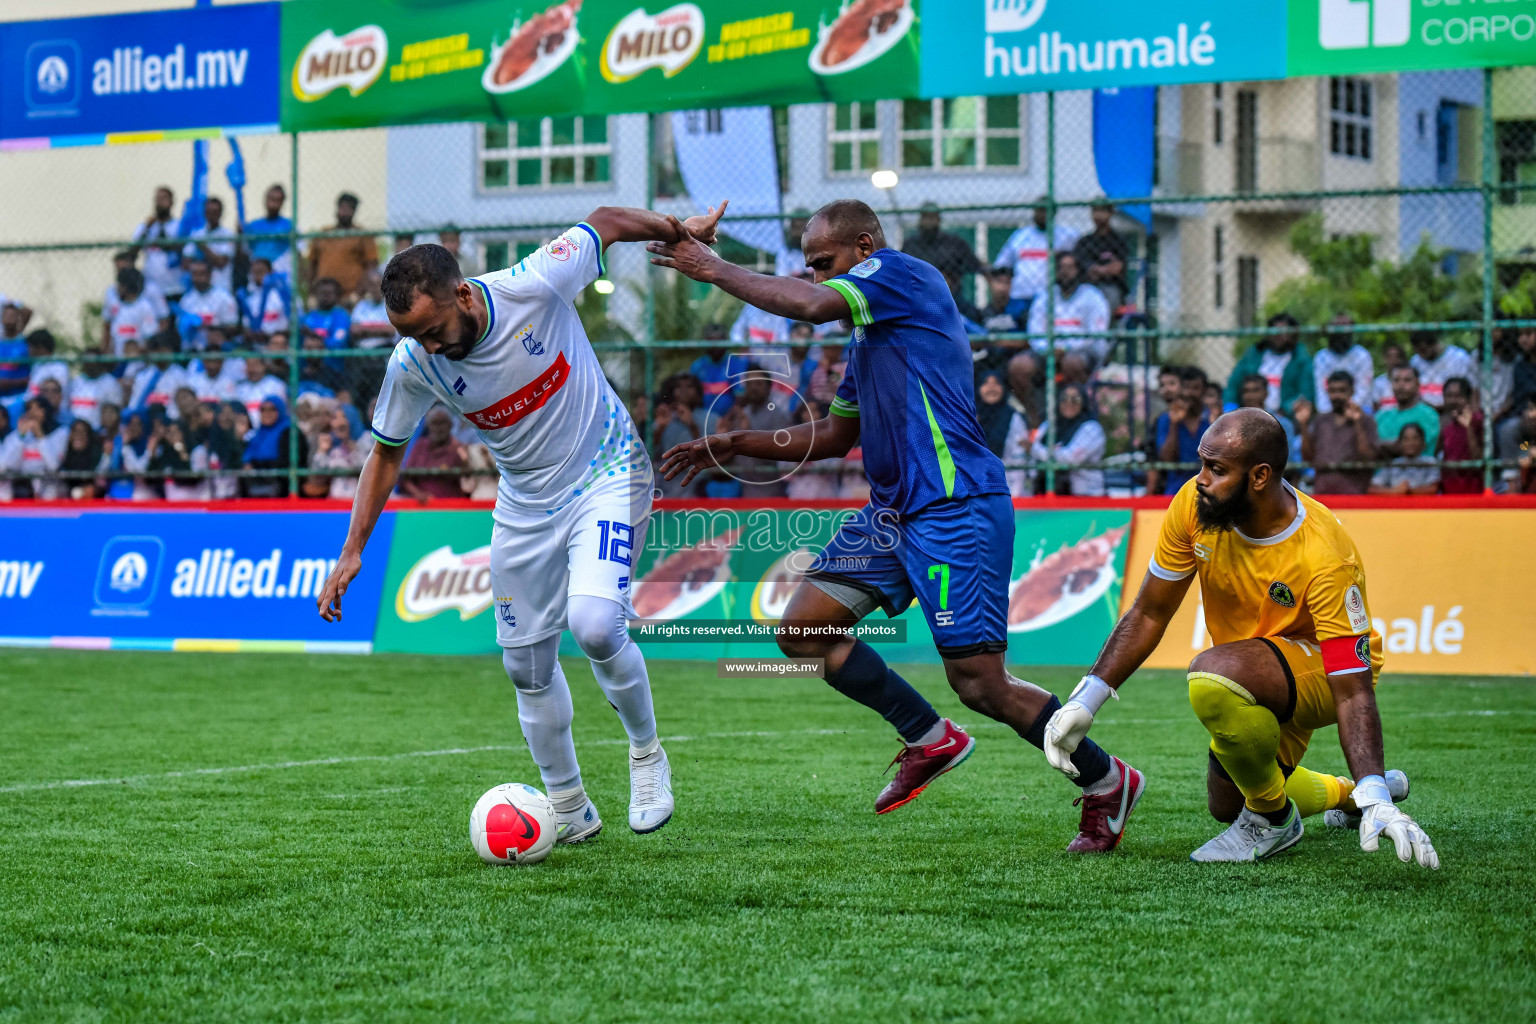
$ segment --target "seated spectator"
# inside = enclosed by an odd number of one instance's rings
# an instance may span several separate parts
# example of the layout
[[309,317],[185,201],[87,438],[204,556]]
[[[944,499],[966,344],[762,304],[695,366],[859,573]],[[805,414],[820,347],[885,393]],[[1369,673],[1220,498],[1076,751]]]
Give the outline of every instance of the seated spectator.
[[154,306],[144,295],[144,276],[137,270],[130,268],[120,272],[117,281],[117,288],[120,299],[116,313],[104,323],[102,351],[119,357],[123,356],[125,343],[132,340],[147,346],[149,339],[161,331],[161,323]]
[[1045,353],[1047,346],[1047,310],[1054,311],[1054,345],[1058,352],[1079,351],[1089,355],[1094,364],[1102,362],[1109,352],[1112,344],[1100,334],[1108,329],[1110,320],[1110,307],[1097,287],[1083,280],[1075,257],[1068,251],[1056,256],[1056,281],[1049,299],[1043,291],[1032,300],[1028,319],[1029,345],[1037,353]]
[[1224,412],[1225,408],[1223,389],[1220,384],[1213,381],[1207,383],[1203,396],[1203,405],[1207,418],[1212,422]]
[[209,266],[213,286],[232,297],[234,289],[233,274],[233,260],[236,250],[235,232],[222,224],[223,202],[218,197],[208,196],[203,205],[204,224],[190,233],[190,240],[182,249],[182,258],[189,271],[191,262],[201,262]]
[[[728,411],[734,402],[733,389],[729,378],[730,360],[726,348],[720,344],[706,347],[704,355],[694,361],[688,372],[699,381],[703,389],[703,406],[706,412],[719,416]],[[704,328],[703,337],[705,341],[723,341],[727,339],[725,328],[718,324],[709,324]]]
[[[109,453],[108,472],[114,475],[108,484],[107,497],[122,500],[147,501],[156,497],[142,475],[147,472],[149,454],[148,446],[150,434],[144,413],[133,411],[124,417]],[[116,474],[135,474],[128,477],[116,476]]]
[[1516,349],[1515,362],[1512,372],[1510,406],[1513,413],[1517,414],[1524,409],[1527,399],[1536,395],[1536,328],[1522,327],[1516,333]]
[[[444,406],[434,406],[425,416],[425,432],[412,444],[403,464],[403,469],[467,469],[468,461],[465,446],[454,438],[452,416]],[[460,477],[443,474],[417,476],[405,475],[401,477],[400,489],[406,495],[424,504],[433,499],[456,499],[464,496]]]
[[1372,416],[1361,408],[1356,399],[1359,393],[1358,383],[1348,369],[1333,370],[1327,382],[1327,405],[1321,411],[1298,420],[1302,438],[1301,458],[1317,466],[1313,490],[1317,494],[1366,494],[1373,475],[1369,469],[1334,469],[1330,467],[1349,462],[1371,462],[1376,460],[1378,441],[1376,422]]
[[[1475,461],[1483,458],[1483,413],[1474,406],[1475,392],[1469,381],[1461,377],[1452,377],[1443,384],[1443,405],[1438,453],[1444,462]],[[1482,469],[1445,469],[1442,473],[1442,492],[1448,494],[1481,494],[1485,488]]]
[[[1265,408],[1270,389],[1269,383],[1264,376],[1256,373],[1249,375],[1240,382],[1238,408]],[[1285,433],[1289,452],[1297,448],[1297,433],[1294,420],[1289,414],[1275,414]],[[1304,395],[1296,401],[1306,401]]]
[[[340,285],[332,278],[322,278],[314,284],[313,295],[316,307],[301,318],[302,331],[306,336],[312,334],[318,337],[324,349],[340,349],[350,347],[350,317],[346,309],[339,305],[342,294]],[[326,367],[339,375],[345,371],[345,360],[338,356],[324,360]]]
[[117,434],[121,425],[121,409],[119,405],[112,403],[104,403],[99,407],[100,425],[96,432],[102,440],[104,447],[109,448],[111,441]]
[[39,392],[39,398],[46,402],[49,408],[54,411],[54,415],[59,425],[67,426],[71,419],[69,405],[65,396],[65,391],[59,386],[58,382],[50,379],[41,382]]
[[975,274],[983,272],[984,268],[971,246],[963,238],[942,229],[942,217],[937,203],[927,202],[921,206],[917,228],[905,241],[902,252],[928,263],[935,267],[945,279],[963,315],[973,320],[974,307],[966,294]]
[[1376,417],[1382,457],[1391,457],[1403,454],[1397,442],[1403,424],[1417,423],[1422,431],[1424,448],[1432,452],[1436,449],[1440,430],[1440,420],[1437,411],[1421,400],[1417,369],[1410,365],[1402,365],[1392,371],[1394,406],[1383,410]]
[[180,300],[181,316],[179,320],[183,341],[183,348],[189,351],[204,350],[208,345],[208,329],[216,325],[227,332],[239,329],[240,311],[233,295],[216,283],[208,264],[200,260],[193,260],[188,265],[189,287]]
[[750,305],[744,305],[729,332],[730,341],[744,348],[759,351],[781,351],[789,336],[790,324],[787,318],[766,312]]
[[125,400],[120,383],[109,374],[110,365],[106,359],[89,358],[82,361],[70,381],[67,402],[70,419],[84,419],[93,428],[101,427],[100,408],[102,404],[109,403],[121,407]]
[[[1155,438],[1158,460],[1163,462],[1196,463],[1200,462],[1199,443],[1210,424],[1201,403],[1182,391],[1168,400],[1168,408],[1155,422]],[[1175,495],[1198,471],[1173,469],[1163,471],[1161,494]]]
[[253,258],[250,264],[246,285],[238,290],[235,295],[241,323],[245,326],[269,334],[287,334],[292,300],[286,278],[274,272],[265,258]]
[[1266,383],[1266,398],[1262,406],[1272,413],[1290,413],[1297,399],[1310,397],[1315,390],[1312,359],[1307,347],[1299,342],[1298,323],[1290,314],[1282,312],[1269,318],[1268,327],[1285,329],[1278,333],[1260,338],[1239,360],[1228,380],[1225,398],[1230,407],[1242,406],[1240,391],[1247,378],[1258,374]]
[[211,496],[211,486],[205,477],[198,475],[208,469],[206,449],[189,442],[179,422],[162,422],[152,428],[147,474],[152,485],[159,484],[166,501],[207,501]]
[[[1159,367],[1156,393],[1162,409],[1166,410],[1172,401],[1183,393],[1182,367],[1170,364]],[[1157,439],[1162,421],[1162,413],[1156,418],[1150,435],[1143,441],[1143,454],[1148,461],[1159,461],[1161,444]],[[1146,479],[1147,494],[1164,494],[1164,476],[1162,470],[1147,470]]]
[[9,478],[4,475],[9,469],[5,461],[7,450],[6,442],[12,433],[10,413],[6,405],[0,402],[0,503],[9,502],[14,499],[11,482]]
[[1093,205],[1091,211],[1093,230],[1078,239],[1071,250],[1086,282],[1098,288],[1105,298],[1112,323],[1116,313],[1124,303],[1128,292],[1126,269],[1130,248],[1126,241],[1111,225],[1114,209],[1112,204],[1101,201]]
[[190,387],[183,385],[177,389],[173,396],[175,415],[169,416],[170,420],[181,423],[184,437],[194,446],[200,439],[197,434],[200,424],[200,411],[202,407],[194,390]]
[[[1037,461],[1053,460],[1069,467],[1102,460],[1106,447],[1106,437],[1101,426],[1089,411],[1086,392],[1079,384],[1067,384],[1058,389],[1055,425],[1056,435],[1054,447],[1047,447],[1046,431],[1042,428],[1036,430],[1031,452]],[[1104,472],[1099,469],[1072,469],[1057,474],[1057,493],[1078,496],[1101,496],[1105,494]]]
[[[160,416],[179,416],[174,403],[174,393],[186,384],[186,370],[182,365],[150,357],[134,378],[126,408],[146,412],[152,420]],[[153,357],[174,354],[179,347],[179,336],[173,331],[158,333],[149,339],[148,356]]]
[[1408,365],[1408,359],[1404,347],[1396,342],[1389,342],[1382,348],[1384,371],[1373,380],[1371,394],[1374,412],[1379,415],[1382,410],[1396,407],[1396,401],[1391,382],[1391,374],[1397,367]]
[[268,373],[266,360],[256,357],[246,357],[245,362],[245,379],[235,385],[235,401],[242,405],[253,424],[259,419],[261,403],[270,398],[286,398],[286,387],[282,380]]
[[[798,501],[837,499],[840,490],[841,474],[834,460],[819,463],[808,462],[798,466],[785,466],[788,476],[785,482],[785,497]],[[825,407],[813,399],[808,398],[794,413],[795,425],[815,422],[825,416]]]
[[[1512,413],[1512,404],[1515,366],[1517,361],[1516,333],[1514,329],[1500,326],[1495,328],[1492,334],[1492,347],[1491,384],[1485,408],[1492,410],[1491,416],[1496,425]],[[1483,380],[1482,353],[1480,348],[1473,354],[1479,364],[1477,380]],[[1502,319],[1506,314],[1498,314]]]
[[994,269],[1006,268],[1012,271],[1010,306],[1008,312],[1021,324],[1028,324],[1034,298],[1045,291],[1049,282],[1051,253],[1071,251],[1078,236],[1058,219],[1054,227],[1054,239],[1047,234],[1048,212],[1045,203],[1039,202],[1033,209],[1031,222],[1017,229],[1004,243],[994,263]]
[[1015,314],[1020,306],[1012,297],[1013,271],[1007,267],[995,267],[987,274],[988,304],[978,311],[979,323],[987,333],[1000,333],[1019,332],[1026,329],[1027,316]]
[[1029,429],[1032,430],[1044,422],[1046,385],[1045,376],[1045,361],[1032,351],[1025,350],[1011,358],[1008,365],[1007,376],[1010,406],[1017,412],[1021,413]]
[[69,425],[65,450],[59,468],[63,473],[74,474],[64,478],[64,490],[71,500],[93,500],[101,496],[103,489],[98,489],[98,480],[82,477],[76,474],[105,472],[108,467],[104,459],[104,447],[99,436],[85,419],[76,419]]
[[[1331,401],[1329,382],[1333,374],[1340,370],[1347,371],[1355,382],[1356,391],[1351,399],[1361,411],[1368,414],[1373,411],[1372,388],[1373,361],[1369,351],[1356,342],[1357,335],[1350,331],[1334,329],[1326,333],[1327,344],[1313,358],[1313,368],[1316,385],[1316,407],[1321,410],[1328,409]],[[1348,313],[1339,313],[1330,322],[1334,328],[1352,327],[1355,321]]]
[[[702,403],[702,393],[698,380],[690,373],[674,374],[663,382],[658,396],[652,428],[653,445],[652,460],[659,463],[661,454],[672,447],[700,437],[701,418],[696,414]],[[671,480],[657,479],[656,485],[660,490],[663,497],[677,497],[686,495],[680,475]]]
[[1498,456],[1501,461],[1515,463],[1514,467],[1506,467],[1501,471],[1502,485],[1509,493],[1533,493],[1536,489],[1536,475],[1531,472],[1532,454],[1536,452],[1536,393],[1527,396],[1517,413],[1501,426],[1498,432],[1497,445]]
[[1426,435],[1420,423],[1410,421],[1401,425],[1399,443],[1393,447],[1401,453],[1391,460],[1391,464],[1376,470],[1369,488],[1370,494],[1433,495],[1438,492],[1440,481],[1440,468],[1423,460],[1426,449]]
[[[224,474],[213,477],[210,482],[213,500],[223,500],[239,497],[239,479],[233,474],[244,466],[245,433],[249,423],[241,406],[231,400],[217,403],[203,402],[204,435],[201,442],[207,450],[209,472]],[[239,420],[244,420],[244,428],[240,425]]]
[[[795,420],[784,404],[771,401],[771,377],[763,370],[753,370],[744,375],[740,388],[740,396],[730,413],[721,419],[721,430],[738,430],[776,431],[794,426]],[[783,497],[785,493],[784,475],[791,467],[774,460],[736,456],[728,466],[729,474],[742,484],[741,497],[770,498]]]
[[[114,253],[112,281],[103,292],[102,321],[108,325],[116,315],[123,303],[117,284],[117,277],[124,269],[135,269],[135,255],[130,249]],[[170,312],[169,305],[159,286],[153,281],[145,279],[142,289],[142,295],[154,308],[160,323],[160,330],[170,326]]]
[[450,224],[438,232],[438,243],[451,254],[459,265],[461,273],[466,279],[478,273],[476,262],[471,245],[467,244],[459,228]]
[[29,479],[14,480],[12,486],[14,498],[54,499],[60,494],[57,480],[45,479],[57,471],[62,461],[67,440],[67,428],[60,427],[53,408],[44,397],[27,400],[14,430],[6,437],[0,452],[0,471],[18,473]]
[[[343,383],[343,372],[331,364],[341,361],[329,358],[307,357],[301,360],[299,394],[313,393],[332,398]],[[301,340],[304,352],[325,352],[327,339],[315,331],[306,329]]]
[[211,348],[187,367],[183,384],[192,389],[200,402],[224,403],[235,399],[237,386],[244,374],[244,360],[227,359],[219,349]]
[[[467,465],[472,475],[467,475],[460,480],[468,500],[494,502],[497,498],[498,474],[494,459],[488,447],[482,443],[477,442],[466,446]],[[363,439],[371,446],[372,440],[371,435]],[[657,486],[662,485],[658,477]]]
[[289,237],[293,229],[293,222],[281,214],[286,201],[286,191],[282,184],[272,184],[264,194],[264,219],[247,221],[241,228],[241,236],[268,236],[247,239],[252,267],[258,261],[264,262],[270,270],[291,278],[293,260]]
[[53,379],[62,387],[67,387],[71,371],[68,363],[53,358],[57,344],[54,337],[47,329],[37,329],[27,335],[26,346],[28,354],[35,361],[31,364],[25,395],[29,398],[37,396],[42,380]]
[[1007,403],[1007,393],[1001,373],[996,369],[983,372],[976,394],[976,413],[987,447],[996,455],[1003,456],[1010,426],[1015,412]]
[[[309,457],[308,444],[302,433],[295,431],[288,416],[286,403],[282,395],[271,395],[259,401],[259,422],[252,431],[245,447],[244,462],[246,468],[260,470],[286,470],[295,465],[300,468],[307,466]],[[241,493],[246,497],[284,498],[290,495],[287,476],[261,476],[242,479]],[[292,435],[297,435],[297,463],[292,461]]]
[[1455,377],[1471,380],[1476,374],[1477,368],[1470,353],[1456,345],[1445,345],[1438,330],[1419,330],[1410,333],[1410,342],[1414,351],[1409,364],[1418,372],[1422,399],[1437,410],[1443,405],[1443,389],[1446,382]]

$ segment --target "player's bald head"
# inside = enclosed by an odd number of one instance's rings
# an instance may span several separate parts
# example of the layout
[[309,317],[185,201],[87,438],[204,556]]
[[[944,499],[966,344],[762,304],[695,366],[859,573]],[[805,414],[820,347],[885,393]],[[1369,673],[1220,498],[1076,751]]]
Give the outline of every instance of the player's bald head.
[[862,234],[870,234],[876,249],[885,247],[886,243],[881,224],[877,214],[867,203],[853,199],[840,199],[824,205],[813,214],[805,229],[807,234],[823,234],[833,242],[851,244]]
[[1287,466],[1289,446],[1284,429],[1274,415],[1261,408],[1241,408],[1222,415],[1212,424],[1202,441],[1201,447],[1209,450],[1211,454],[1239,463],[1248,468],[1260,465],[1269,465],[1274,478],[1279,479]]

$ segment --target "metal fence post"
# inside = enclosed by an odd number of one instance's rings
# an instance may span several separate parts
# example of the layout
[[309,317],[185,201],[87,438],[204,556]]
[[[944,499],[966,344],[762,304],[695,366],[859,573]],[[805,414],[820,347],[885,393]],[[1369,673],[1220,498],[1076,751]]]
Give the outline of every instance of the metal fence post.
[[[1046,407],[1044,411],[1047,456],[1045,472],[1045,491],[1048,496],[1056,492],[1056,425],[1055,421],[1056,397],[1055,317],[1056,269],[1057,256],[1055,247],[1057,214],[1056,193],[1056,128],[1055,91],[1046,93],[1047,117],[1046,163],[1046,206],[1047,214],[1046,235],[1047,265],[1045,325],[1046,339]],[[1033,338],[1025,342],[1032,347]]]
[[[641,340],[643,369],[643,386],[645,395],[649,401],[656,391],[655,370],[655,357],[652,344],[656,336],[656,313],[654,291],[654,275],[647,260],[645,264],[643,296],[645,311],[645,324]],[[655,114],[650,112],[647,116],[647,132],[645,149],[647,165],[646,208],[652,211],[655,207],[656,189]],[[639,427],[644,444],[649,450],[653,444],[652,428],[655,410],[649,410],[650,414]]]
[[1483,238],[1482,357],[1483,452],[1484,482],[1485,492],[1492,490],[1495,477],[1496,458],[1493,414],[1497,411],[1491,408],[1493,384],[1493,329],[1495,282],[1497,272],[1494,247],[1493,228],[1496,196],[1495,127],[1493,115],[1493,70],[1485,67],[1483,75],[1482,149]]
[[290,255],[295,279],[291,284],[291,293],[297,301],[290,312],[289,321],[288,411],[290,420],[288,445],[289,451],[288,483],[290,500],[297,500],[299,496],[299,428],[294,418],[300,377],[298,355],[301,348],[301,327],[302,303],[298,286],[300,259],[298,248],[299,216],[299,132],[290,134],[290,162],[291,206]]

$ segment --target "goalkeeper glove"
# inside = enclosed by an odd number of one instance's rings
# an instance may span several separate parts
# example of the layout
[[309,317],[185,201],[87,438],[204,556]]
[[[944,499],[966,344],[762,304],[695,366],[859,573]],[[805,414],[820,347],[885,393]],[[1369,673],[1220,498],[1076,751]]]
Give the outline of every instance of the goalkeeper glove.
[[1438,870],[1439,858],[1427,835],[1414,820],[1396,807],[1391,798],[1385,779],[1379,775],[1370,775],[1358,781],[1352,795],[1362,815],[1359,832],[1361,849],[1371,853],[1378,849],[1380,835],[1384,833],[1393,841],[1398,858],[1406,863],[1414,859],[1422,866]]
[[1105,701],[1112,697],[1118,700],[1117,692],[1097,676],[1089,674],[1082,679],[1065,704],[1055,712],[1047,724],[1044,736],[1043,749],[1050,764],[1069,778],[1076,779],[1080,773],[1072,762],[1071,757],[1089,730],[1096,714]]

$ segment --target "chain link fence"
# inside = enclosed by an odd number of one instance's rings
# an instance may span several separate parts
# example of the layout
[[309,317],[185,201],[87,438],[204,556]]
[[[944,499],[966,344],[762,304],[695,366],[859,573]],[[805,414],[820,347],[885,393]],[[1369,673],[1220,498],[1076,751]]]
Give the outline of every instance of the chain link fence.
[[[244,189],[231,187],[229,141],[206,139],[207,191],[223,208],[184,210],[196,141],[0,154],[0,183],[13,198],[1,227],[0,498],[106,496],[144,500],[262,495],[349,497],[366,450],[370,408],[396,338],[379,301],[376,269],[403,245],[434,240],[456,252],[467,275],[510,266],[600,205],[641,206],[685,217],[731,197],[720,253],[766,274],[805,274],[798,241],[809,213],[832,198],[860,198],[879,212],[888,243],[940,268],[971,333],[978,418],[1017,495],[1167,493],[1194,472],[1198,434],[1222,409],[1261,404],[1277,414],[1292,440],[1292,479],[1319,492],[1531,490],[1536,422],[1536,67],[1004,96],[414,126],[238,139]],[[576,305],[609,377],[655,451],[710,430],[823,416],[845,365],[844,327],[789,323],[649,264],[642,246],[618,246]],[[835,465],[725,467],[690,490],[692,496],[862,497],[867,491],[856,450]],[[408,460],[406,491],[418,497],[494,496],[494,470],[466,420],[454,418],[452,458]],[[749,370],[766,371],[768,387],[748,386]]]

